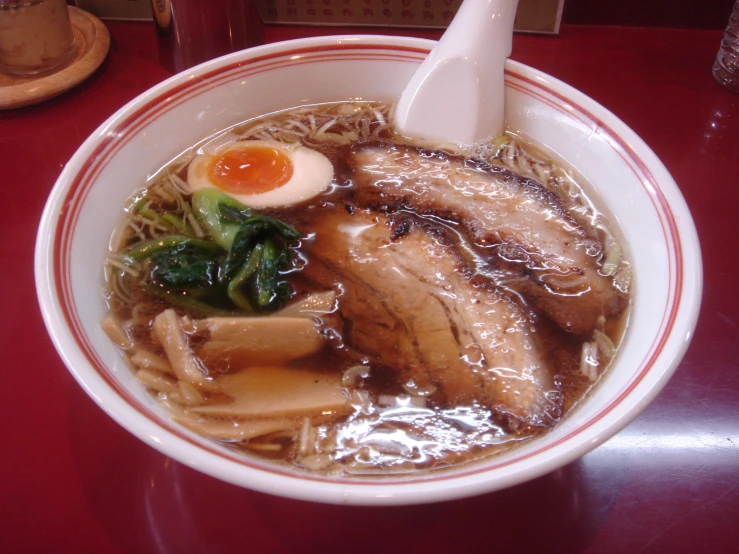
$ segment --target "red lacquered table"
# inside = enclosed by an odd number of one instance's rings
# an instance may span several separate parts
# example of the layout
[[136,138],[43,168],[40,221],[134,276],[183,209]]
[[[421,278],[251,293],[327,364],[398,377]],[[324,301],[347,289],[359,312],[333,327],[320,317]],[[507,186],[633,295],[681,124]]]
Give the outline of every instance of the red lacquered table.
[[[0,113],[0,220],[6,235],[0,246],[2,378],[0,382],[0,553],[66,552],[87,553],[272,552],[500,552],[504,553],[739,552],[739,302],[736,239],[739,192],[739,98],[715,85],[709,73],[721,36],[720,32],[565,26],[559,38],[515,36],[513,58],[565,80],[615,112],[650,145],[672,173],[692,210],[704,252],[705,286],[701,316],[691,349],[663,393],[629,427],[584,458],[544,477],[510,489],[465,500],[424,506],[389,508],[336,507],[277,498],[228,485],[172,461],[128,434],[96,407],[67,372],[47,336],[36,301],[33,277],[33,252],[36,229],[44,202],[64,164],[89,133],[129,99],[169,76],[159,65],[152,26],[138,23],[108,23],[113,38],[110,57],[88,82],[58,98],[35,107]],[[267,28],[266,41],[356,30],[350,29]],[[437,32],[409,33],[436,39]]]

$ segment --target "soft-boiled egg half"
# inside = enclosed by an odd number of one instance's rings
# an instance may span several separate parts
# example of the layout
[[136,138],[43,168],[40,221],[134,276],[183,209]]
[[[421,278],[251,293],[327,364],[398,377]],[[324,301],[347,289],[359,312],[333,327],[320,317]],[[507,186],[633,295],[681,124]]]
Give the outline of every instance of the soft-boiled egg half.
[[189,165],[187,179],[191,192],[203,188],[215,188],[233,197],[247,206],[257,208],[293,205],[311,198],[327,188],[333,179],[333,165],[323,154],[304,146],[284,144],[277,141],[251,140],[235,142],[221,146],[211,153],[204,153],[196,156]]

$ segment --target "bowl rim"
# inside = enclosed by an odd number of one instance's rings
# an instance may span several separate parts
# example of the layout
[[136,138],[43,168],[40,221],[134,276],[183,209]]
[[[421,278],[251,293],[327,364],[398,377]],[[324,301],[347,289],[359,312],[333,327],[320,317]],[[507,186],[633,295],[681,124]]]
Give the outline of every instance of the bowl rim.
[[[661,389],[675,370],[692,337],[700,305],[702,285],[701,259],[696,230],[686,204],[676,184],[660,161],[639,137],[609,111],[572,87],[536,69],[508,60],[506,76],[539,88],[567,103],[582,115],[607,130],[650,176],[652,185],[672,220],[668,224],[677,244],[677,268],[683,275],[662,344],[677,333],[683,339],[666,353],[656,352],[641,377],[653,370],[655,360],[661,360],[661,372],[651,386],[634,395],[639,379],[600,415],[544,450],[551,450],[558,445],[570,444],[542,463],[495,475],[486,475],[500,469],[499,464],[483,462],[462,473],[429,474],[429,478],[398,482],[388,480],[348,481],[284,472],[253,463],[247,463],[249,471],[233,471],[234,459],[203,467],[215,452],[181,434],[177,435],[160,421],[143,414],[128,402],[124,388],[94,375],[94,353],[82,352],[87,360],[80,365],[79,344],[71,344],[67,335],[74,324],[65,312],[63,293],[57,276],[60,262],[56,248],[63,238],[63,225],[59,224],[71,199],[78,191],[74,189],[76,179],[85,172],[85,164],[96,163],[107,146],[114,143],[123,123],[137,121],[138,115],[163,104],[171,105],[177,94],[210,81],[215,75],[227,73],[248,65],[265,64],[276,58],[330,51],[345,52],[356,50],[396,52],[419,61],[435,44],[433,40],[371,35],[340,35],[295,40],[261,46],[212,60],[169,78],[130,101],[99,126],[75,153],[59,177],[46,204],[38,231],[35,258],[35,275],[38,299],[46,327],[63,361],[76,380],[104,411],[125,428],[151,446],[187,465],[231,483],[282,496],[333,503],[372,504],[403,504],[424,503],[480,494],[526,481],[560,467],[580,457],[618,432],[636,417]],[[610,418],[607,413],[630,397],[634,405]],[[595,425],[594,436],[586,437],[581,431]],[[522,459],[515,458],[503,464],[509,469]],[[543,451],[535,450],[525,458],[541,456]],[[681,326],[674,328],[679,314]],[[689,290],[683,286],[685,282],[692,285]]]

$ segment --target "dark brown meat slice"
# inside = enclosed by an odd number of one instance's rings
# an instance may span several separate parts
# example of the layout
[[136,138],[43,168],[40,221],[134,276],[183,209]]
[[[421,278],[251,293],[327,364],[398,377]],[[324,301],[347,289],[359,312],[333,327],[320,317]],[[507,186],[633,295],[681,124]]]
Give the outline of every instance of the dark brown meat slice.
[[303,243],[312,257],[305,271],[307,277],[339,291],[339,308],[347,324],[344,338],[350,346],[400,371],[402,382],[412,380],[418,387],[436,384],[450,406],[480,404],[533,425],[549,426],[559,414],[559,399],[550,369],[541,357],[530,331],[532,324],[527,314],[513,301],[501,293],[474,286],[460,271],[461,260],[442,238],[403,220],[401,234],[391,218],[359,209],[352,215],[338,209],[333,217],[325,217],[314,229],[315,237]]
[[519,177],[511,172],[443,153],[425,151],[410,147],[379,144],[354,147],[348,158],[356,188],[355,196],[358,204],[381,205],[392,210],[407,209],[420,214],[435,215],[460,224],[484,258],[522,278],[499,280],[499,284],[519,293],[564,329],[578,334],[592,331],[599,317],[617,314],[626,306],[626,297],[614,287],[612,279],[599,273],[599,257],[603,247],[565,213],[555,196],[536,183]]

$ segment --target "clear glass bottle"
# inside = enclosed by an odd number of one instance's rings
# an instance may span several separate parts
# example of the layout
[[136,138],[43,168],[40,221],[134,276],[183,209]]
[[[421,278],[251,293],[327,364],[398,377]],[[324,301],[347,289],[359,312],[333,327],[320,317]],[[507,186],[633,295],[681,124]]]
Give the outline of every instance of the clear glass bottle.
[[735,0],[733,10],[715,62],[713,66],[713,75],[715,80],[731,91],[735,92],[739,92],[739,0]]

